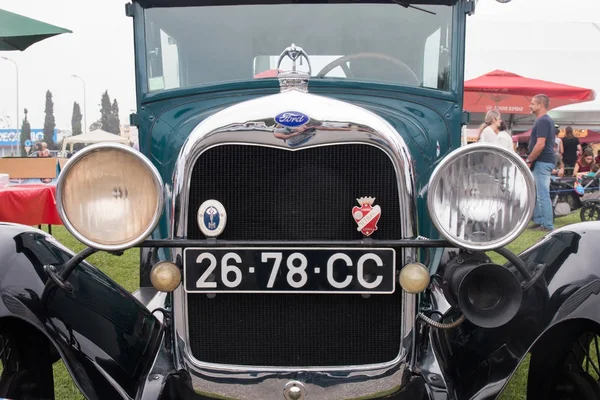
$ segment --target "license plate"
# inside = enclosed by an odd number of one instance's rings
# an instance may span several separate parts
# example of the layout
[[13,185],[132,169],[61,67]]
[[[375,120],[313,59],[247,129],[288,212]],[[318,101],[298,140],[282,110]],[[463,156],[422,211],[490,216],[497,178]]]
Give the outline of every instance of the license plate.
[[189,293],[212,293],[219,292],[242,293],[290,293],[389,294],[395,291],[395,249],[316,248],[187,248],[184,251],[184,290]]

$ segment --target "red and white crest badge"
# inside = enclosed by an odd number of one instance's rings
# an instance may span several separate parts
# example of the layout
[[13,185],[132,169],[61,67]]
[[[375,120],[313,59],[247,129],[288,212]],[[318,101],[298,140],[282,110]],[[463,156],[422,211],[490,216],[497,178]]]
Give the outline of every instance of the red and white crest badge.
[[366,236],[369,236],[377,230],[377,224],[381,215],[381,209],[379,205],[372,206],[376,198],[372,197],[362,197],[357,199],[357,200],[361,207],[353,207],[352,212],[352,216],[358,225],[357,230],[361,232]]

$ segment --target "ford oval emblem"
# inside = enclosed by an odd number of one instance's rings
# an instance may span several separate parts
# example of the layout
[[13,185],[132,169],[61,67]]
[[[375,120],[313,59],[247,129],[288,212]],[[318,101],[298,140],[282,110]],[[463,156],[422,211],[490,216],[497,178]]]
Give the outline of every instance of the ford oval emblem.
[[210,199],[204,202],[199,208],[197,216],[199,226],[203,234],[207,237],[215,237],[221,234],[225,228],[227,216],[224,206],[219,201]]
[[275,121],[279,124],[286,127],[298,127],[303,125],[309,122],[310,118],[306,115],[302,113],[294,111],[289,111],[278,114],[275,118]]

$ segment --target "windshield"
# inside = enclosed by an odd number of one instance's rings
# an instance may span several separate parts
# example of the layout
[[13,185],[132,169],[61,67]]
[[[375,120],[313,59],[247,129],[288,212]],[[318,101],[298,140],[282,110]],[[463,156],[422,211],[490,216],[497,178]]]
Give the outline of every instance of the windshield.
[[[277,74],[277,65],[280,53],[292,44],[303,48],[308,55],[312,69],[310,74],[317,79],[337,79],[379,82],[448,90],[450,86],[452,7],[439,5],[419,5],[419,9],[404,7],[394,3],[376,4],[288,4],[154,8],[145,10],[146,69],[149,92],[242,80],[274,78]],[[291,70],[291,61],[285,58],[279,70]],[[301,59],[297,70],[308,71],[308,63]]]

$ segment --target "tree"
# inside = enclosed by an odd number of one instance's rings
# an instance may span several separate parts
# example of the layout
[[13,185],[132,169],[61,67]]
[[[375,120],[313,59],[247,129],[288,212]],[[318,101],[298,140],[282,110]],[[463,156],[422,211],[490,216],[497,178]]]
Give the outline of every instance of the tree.
[[44,131],[43,129],[44,137],[44,141],[48,145],[48,149],[54,149],[55,145],[53,140],[55,125],[55,118],[53,114],[53,106],[52,93],[47,89],[46,96],[45,112]]
[[120,125],[119,112],[119,108],[116,97],[113,101],[111,109],[111,121],[110,126],[111,130],[108,131],[114,133],[120,136]]
[[28,122],[27,115],[28,111],[26,108],[24,111],[25,116],[23,120],[22,125],[20,137],[20,154],[23,156],[28,156],[27,151],[25,147],[25,142],[29,140],[31,140],[31,132],[30,123]]
[[73,107],[72,118],[71,122],[72,128],[72,134],[73,136],[78,135],[82,133],[82,115],[80,105],[76,102],[74,102]]
[[98,129],[102,129],[103,128],[102,124],[103,123],[99,120],[94,122],[89,126],[89,130],[90,132]]
[[[110,97],[107,91],[102,94],[101,103],[101,107],[100,112],[101,116],[99,121],[101,129],[107,132],[113,133],[119,135],[120,132],[119,107],[116,99],[113,100],[112,105],[111,102]],[[94,130],[92,126],[96,127],[93,123],[91,127],[90,125],[90,130]]]
[[107,132],[110,132],[111,126],[110,128],[111,120],[112,108],[110,98],[107,91],[102,94],[101,103],[101,107],[100,112],[101,116],[100,120],[102,127],[100,128]]

